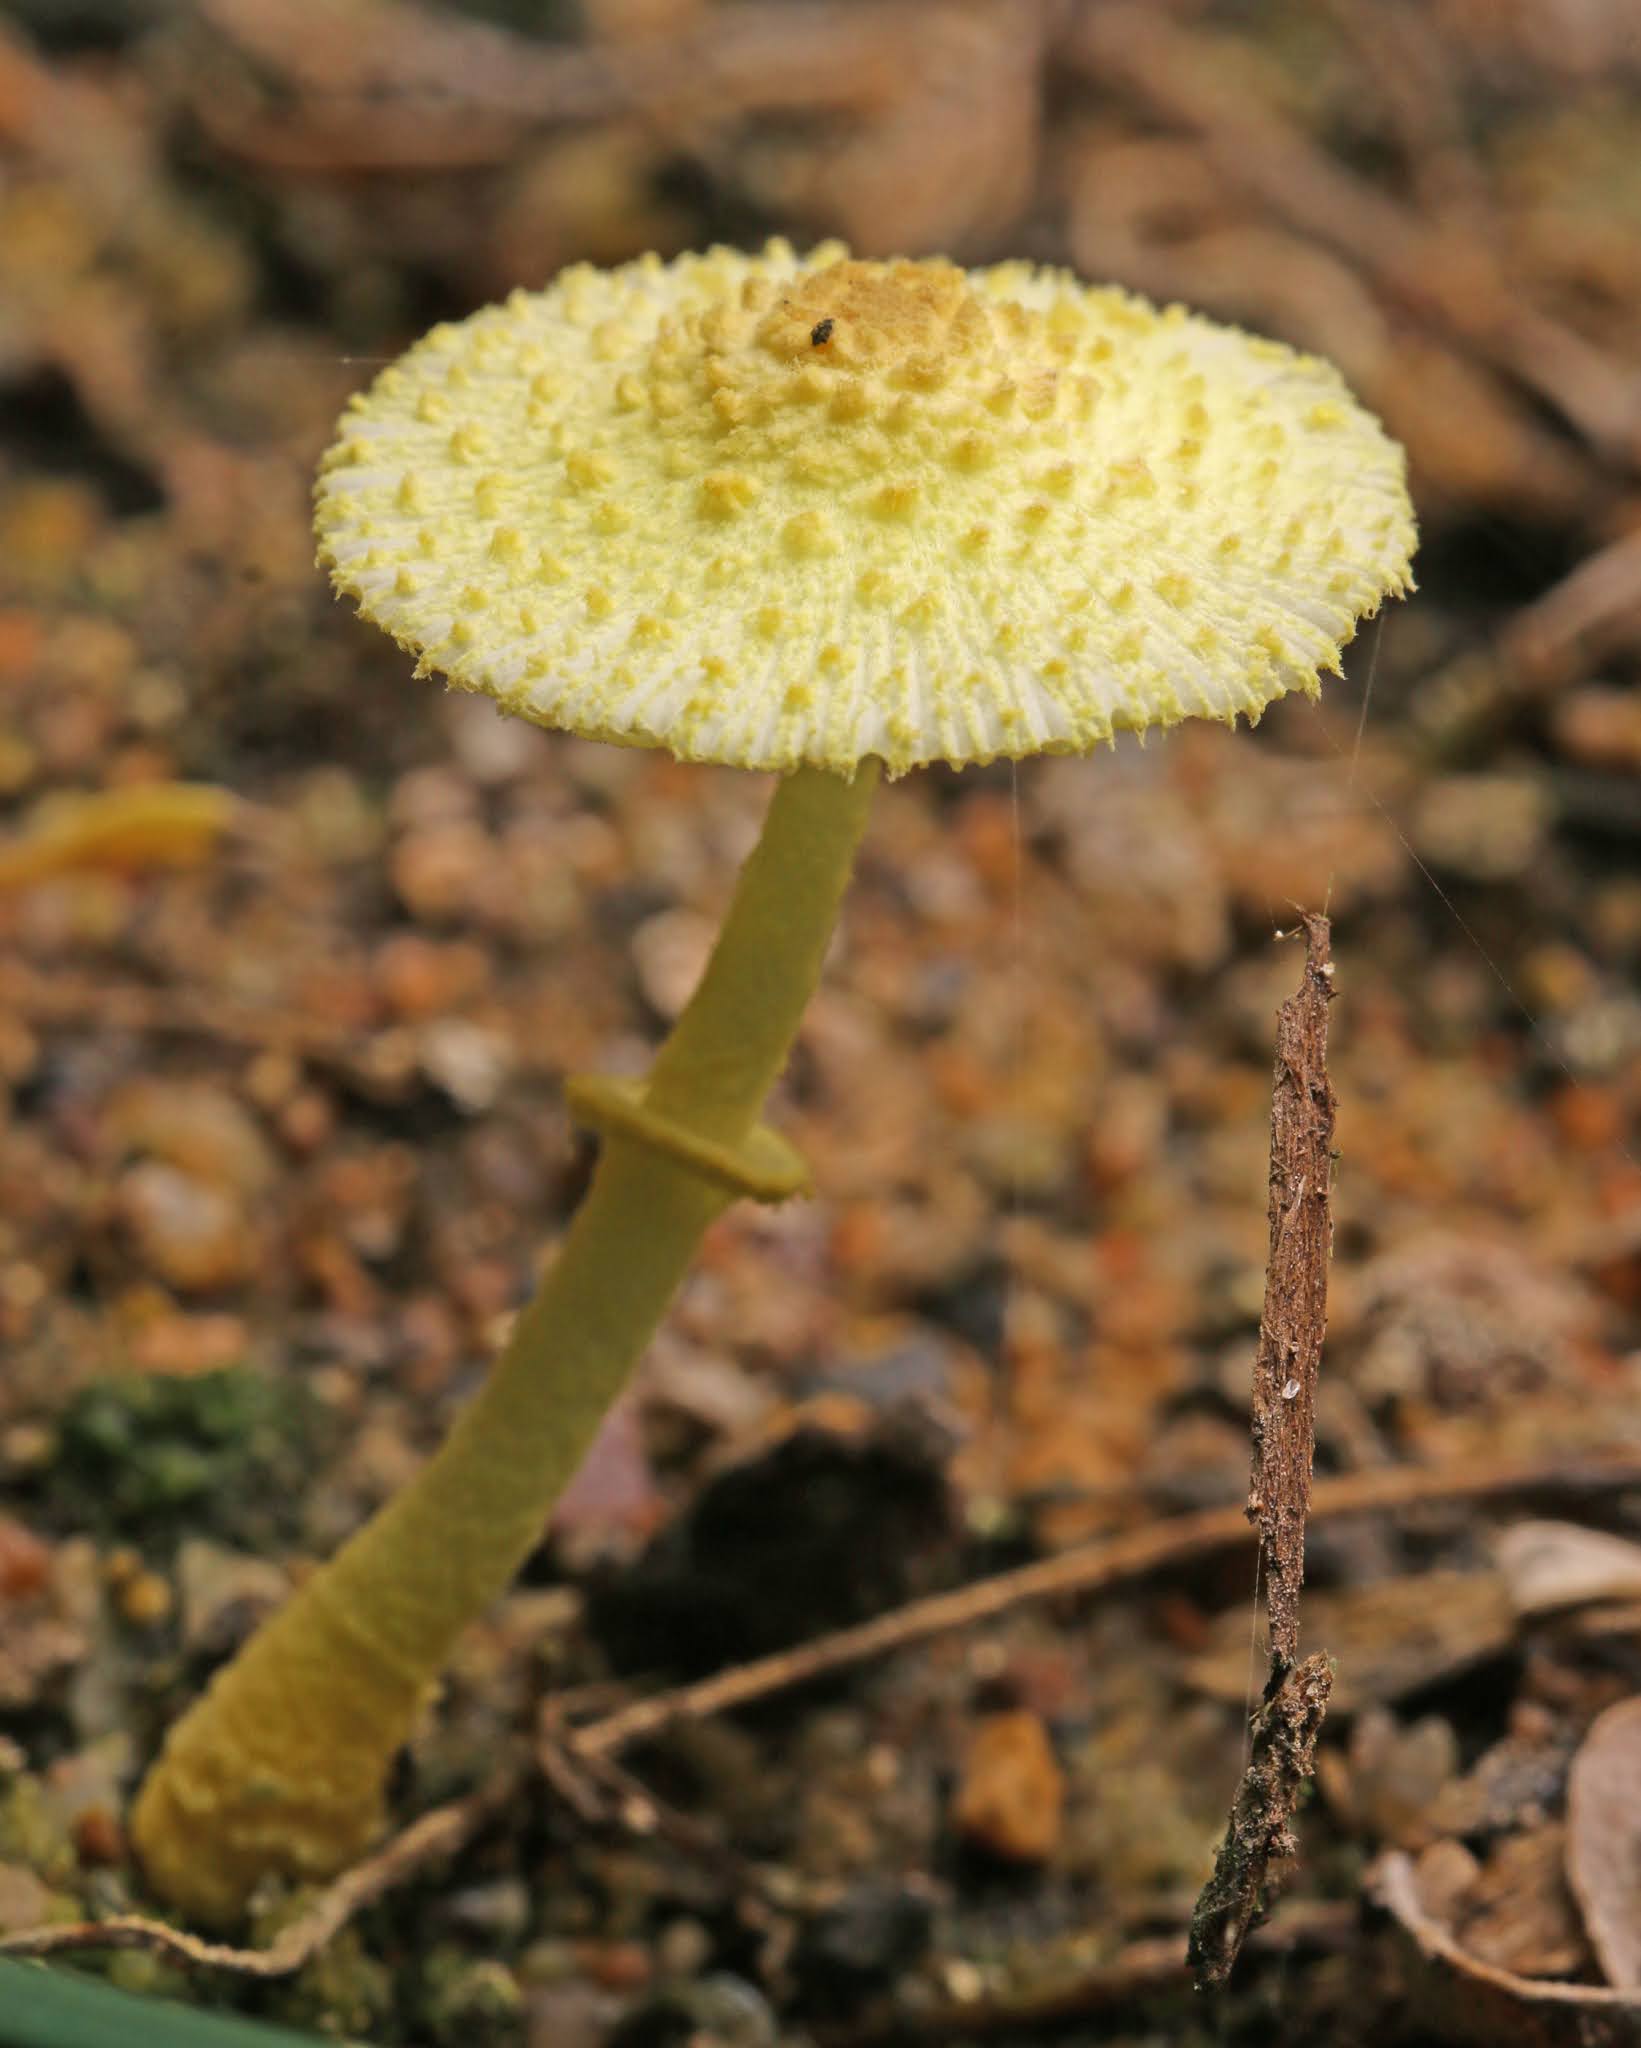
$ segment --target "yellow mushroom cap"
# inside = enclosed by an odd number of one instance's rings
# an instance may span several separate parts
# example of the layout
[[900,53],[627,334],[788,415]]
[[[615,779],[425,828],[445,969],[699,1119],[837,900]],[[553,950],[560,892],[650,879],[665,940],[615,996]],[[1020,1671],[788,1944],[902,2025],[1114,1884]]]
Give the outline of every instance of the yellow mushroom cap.
[[1324,362],[1188,313],[1021,263],[966,272],[945,261],[860,262],[833,243],[802,257],[775,241],[756,257],[724,249],[600,271],[585,266],[426,336],[348,407],[316,487],[320,560],[362,612],[449,679],[543,725],[760,770],[812,763],[846,773],[874,754],[895,774],[920,764],[1086,750],[1119,730],[1259,712],[1291,687],[1313,692],[1361,617],[1407,587],[1414,530],[1401,451]]

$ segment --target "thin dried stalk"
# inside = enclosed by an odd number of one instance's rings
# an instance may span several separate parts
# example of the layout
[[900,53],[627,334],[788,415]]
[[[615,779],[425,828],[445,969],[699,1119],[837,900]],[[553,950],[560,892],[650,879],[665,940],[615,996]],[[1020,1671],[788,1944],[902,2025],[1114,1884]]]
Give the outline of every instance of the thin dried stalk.
[[1315,1746],[1332,1689],[1332,1666],[1322,1654],[1299,1663],[1300,1609],[1314,1452],[1315,1392],[1326,1326],[1327,1282],[1332,1249],[1331,1192],[1335,1099],[1327,1071],[1328,1013],[1333,994],[1329,920],[1308,912],[1302,919],[1307,951],[1300,989],[1279,1010],[1271,1124],[1268,1266],[1252,1400],[1253,1471],[1247,1513],[1258,1529],[1269,1629],[1269,1671],[1244,1770],[1212,1875],[1193,1913],[1189,1957],[1199,1988],[1225,1982],[1259,1916],[1270,1875],[1297,1847],[1289,1825],[1313,1768]]
[[166,1923],[135,1915],[117,1915],[101,1921],[42,1926],[0,1938],[0,1956],[35,1957],[134,1948],[164,1954],[186,1963],[264,1980],[289,1975],[304,1967],[359,1912],[436,1860],[454,1854],[515,1797],[523,1780],[522,1766],[512,1762],[471,1795],[428,1812],[336,1880],[266,1948],[250,1949],[207,1941]]

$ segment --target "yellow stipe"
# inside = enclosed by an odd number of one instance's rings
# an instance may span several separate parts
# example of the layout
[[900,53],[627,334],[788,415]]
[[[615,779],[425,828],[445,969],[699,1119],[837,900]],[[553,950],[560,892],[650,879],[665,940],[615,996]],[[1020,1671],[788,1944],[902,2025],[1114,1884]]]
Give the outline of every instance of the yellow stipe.
[[[721,1178],[642,1137],[611,1135],[569,1234],[483,1387],[425,1468],[289,1600],[174,1728],[133,1809],[132,1837],[151,1885],[201,1922],[231,1921],[265,1873],[318,1877],[358,1857],[378,1826],[387,1771],[462,1629],[485,1610],[540,1538],[548,1515],[652,1335],[704,1232],[734,1197]],[[745,1150],[817,979],[876,780],[874,763],[850,781],[807,769],[780,785],[701,985],[655,1064],[647,1102],[709,1158]]]

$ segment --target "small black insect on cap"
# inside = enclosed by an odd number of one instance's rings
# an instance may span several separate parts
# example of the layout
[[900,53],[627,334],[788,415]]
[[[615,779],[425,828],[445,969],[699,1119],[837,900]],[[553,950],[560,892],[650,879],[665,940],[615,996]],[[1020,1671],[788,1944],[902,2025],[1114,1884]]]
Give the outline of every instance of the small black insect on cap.
[[827,317],[818,322],[812,329],[810,337],[812,346],[820,347],[827,343],[834,331],[835,319]]

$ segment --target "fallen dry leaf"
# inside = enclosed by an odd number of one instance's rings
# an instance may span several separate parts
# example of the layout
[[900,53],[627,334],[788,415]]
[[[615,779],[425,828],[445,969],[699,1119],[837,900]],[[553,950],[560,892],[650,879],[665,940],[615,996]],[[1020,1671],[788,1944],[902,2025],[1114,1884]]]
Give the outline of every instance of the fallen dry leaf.
[[1588,1965],[1588,1951],[1564,1874],[1563,1828],[1551,1823],[1532,1832],[1508,1836],[1494,1848],[1483,1863],[1455,1921],[1455,1931],[1467,1952],[1482,1961],[1531,1979],[1572,1976]]
[[1432,1968],[1428,1984],[1438,2025],[1447,2022],[1450,2029],[1432,2037],[1488,2043],[1488,2048],[1617,2048],[1634,2042],[1641,2004],[1624,1992],[1588,1984],[1534,1980],[1484,1961],[1469,1952],[1432,1910],[1418,1881],[1429,1854],[1418,1867],[1404,1851],[1389,1851],[1370,1872],[1369,1887],[1415,1943]]
[[1641,1695],[1613,1705],[1596,1720],[1573,1762],[1569,1778],[1566,1865],[1568,1883],[1583,1913],[1587,1931],[1609,1981],[1621,1990],[1641,1987]]
[[1612,1601],[1641,1598],[1641,1544],[1569,1523],[1536,1520],[1517,1524],[1502,1532],[1497,1543],[1498,1562],[1517,1612],[1525,1616]]
[[[1394,1701],[1500,1654],[1513,1640],[1515,1618],[1503,1579],[1495,1574],[1433,1571],[1339,1591],[1314,1592],[1306,1597],[1306,1629],[1312,1640],[1326,1644],[1338,1667],[1334,1702],[1339,1711],[1352,1712],[1367,1704]],[[1246,1699],[1249,1664],[1247,1611],[1235,1609],[1215,1625],[1215,1648],[1186,1665],[1187,1680],[1213,1697],[1239,1706]]]

